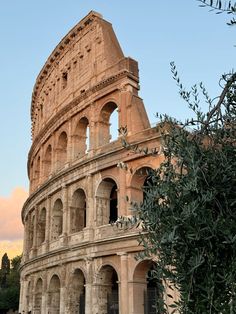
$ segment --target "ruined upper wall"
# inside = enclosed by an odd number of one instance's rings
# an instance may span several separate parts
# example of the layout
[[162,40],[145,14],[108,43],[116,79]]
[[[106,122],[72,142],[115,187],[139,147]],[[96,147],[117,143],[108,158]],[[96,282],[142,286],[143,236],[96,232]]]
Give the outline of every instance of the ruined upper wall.
[[[102,19],[101,15],[92,10],[88,15],[77,24],[60,42],[49,57],[37,78],[32,95],[31,117],[32,123],[32,137],[35,138],[40,131],[47,123],[64,105],[87,91],[100,82],[127,67],[124,56],[118,41],[110,23]],[[131,73],[138,79],[138,68],[135,62]]]

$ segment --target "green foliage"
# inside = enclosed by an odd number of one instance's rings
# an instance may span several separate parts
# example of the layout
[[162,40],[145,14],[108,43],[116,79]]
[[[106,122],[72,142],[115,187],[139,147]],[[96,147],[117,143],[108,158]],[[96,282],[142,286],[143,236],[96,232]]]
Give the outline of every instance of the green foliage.
[[[129,227],[142,226],[140,242],[145,250],[140,254],[140,258],[155,258],[156,264],[156,269],[152,271],[153,278],[157,280],[159,288],[159,298],[156,305],[157,313],[168,313],[172,309],[171,314],[236,314],[236,72],[232,72],[222,75],[220,82],[222,92],[219,97],[211,99],[203,83],[195,84],[190,90],[186,90],[179,77],[174,63],[171,62],[171,71],[179,89],[179,94],[193,112],[194,117],[183,122],[177,120],[166,115],[156,115],[160,120],[156,130],[162,134],[162,145],[160,149],[154,151],[147,148],[142,148],[126,141],[127,130],[125,127],[120,130],[123,146],[127,149],[146,155],[164,155],[164,160],[158,169],[149,172],[148,185],[144,187],[144,200],[142,204],[138,204],[129,200],[131,207],[138,216],[133,220],[128,222]],[[212,0],[199,0],[205,8],[207,6],[219,13],[224,12],[231,14],[236,14],[236,5],[229,1]],[[117,166],[133,174],[133,169],[121,161]],[[203,100],[208,106],[208,112],[204,113],[199,106]],[[172,293],[175,289],[179,294],[178,300],[174,299]],[[167,291],[169,308],[165,298],[159,299]],[[118,223],[125,225],[126,221],[122,216]],[[232,25],[236,23],[234,19],[227,24]]]
[[[236,2],[233,3],[232,1],[228,0],[197,0],[197,1],[201,2],[200,7],[209,7],[210,9],[210,11],[216,11],[216,14],[226,13],[235,15],[236,13]],[[230,26],[235,25],[236,23],[236,21],[233,17],[227,24]]]
[[2,270],[6,270],[7,274],[9,272],[10,268],[10,261],[7,255],[7,253],[5,253],[2,258],[1,268]]
[[9,275],[10,269],[10,261],[7,255],[7,253],[5,253],[2,258],[1,266],[0,277],[0,287],[5,287],[6,285],[6,280],[8,273]]
[[[19,303],[20,281],[20,277],[19,268],[21,260],[21,256],[15,256],[11,261],[11,266],[12,266],[5,277],[5,280],[4,285],[0,285],[0,309],[10,309],[17,310],[18,308]],[[0,277],[2,276],[3,272],[3,267],[0,271]],[[9,267],[10,265],[10,260],[9,262]]]
[[[236,313],[236,157],[236,73],[231,73],[222,77],[224,84],[222,93],[215,103],[208,95],[202,83],[193,86],[190,91],[186,91],[181,82],[174,64],[172,62],[172,72],[179,88],[179,93],[196,115],[184,123],[179,122],[165,115],[161,117],[161,127],[163,132],[164,161],[159,168],[149,174],[151,178],[149,185],[144,188],[145,198],[139,209],[140,218],[145,232],[142,236],[141,241],[145,248],[144,256],[158,256],[157,267],[154,273],[155,277],[161,280],[163,286],[178,290],[180,294],[179,300],[172,303],[173,313],[178,309],[180,314],[201,314],[208,313],[217,314]],[[200,92],[209,106],[209,112],[203,113],[200,108]],[[167,313],[167,305],[159,303],[159,312]]]

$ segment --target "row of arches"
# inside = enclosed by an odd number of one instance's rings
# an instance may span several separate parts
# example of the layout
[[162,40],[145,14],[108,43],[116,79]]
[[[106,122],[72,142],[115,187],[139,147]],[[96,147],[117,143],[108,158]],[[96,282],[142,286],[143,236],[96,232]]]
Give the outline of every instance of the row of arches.
[[[54,201],[51,209],[44,207],[39,210],[38,209],[37,218],[34,210],[27,215],[25,222],[28,241],[27,250],[28,252],[34,245],[37,247],[41,245],[46,239],[46,233],[48,230],[48,240],[53,241],[58,240],[63,233],[63,220],[65,211],[69,210],[69,230],[64,230],[68,234],[73,234],[82,231],[87,225],[87,198],[85,192],[82,188],[78,188],[73,194],[71,201],[68,207],[70,208],[65,208],[62,198],[58,198]],[[113,223],[118,219],[118,209],[117,186],[116,182],[109,178],[102,181],[97,190],[96,198],[97,216],[96,222],[97,226]],[[46,214],[49,210],[49,215]]]
[[[46,232],[48,228],[49,234],[49,240],[52,241],[58,240],[59,236],[62,235],[63,229],[63,218],[64,206],[61,198],[56,199],[50,212],[50,220],[48,220],[47,215],[47,211],[46,206],[39,210],[38,214],[37,221],[35,221],[36,217],[35,213],[29,214],[26,219],[26,229],[28,232],[27,239],[28,237],[28,250],[33,247],[34,242],[36,246],[40,246],[46,239]],[[74,233],[82,231],[86,226],[86,197],[85,193],[83,189],[77,189],[74,193],[72,199],[70,210],[70,228],[69,233]],[[34,236],[36,239],[34,240]]]
[[[29,212],[25,219],[26,245],[26,252],[30,252],[31,248],[41,246],[45,241],[49,242],[58,240],[63,234],[72,235],[82,231],[87,227],[97,227],[115,223],[120,215],[119,202],[125,197],[119,193],[121,192],[114,178],[106,177],[99,184],[93,197],[89,202],[86,192],[83,188],[77,188],[73,193],[71,197],[65,196],[60,195],[47,205],[43,206]],[[148,173],[151,169],[147,167],[142,167],[133,174],[131,182],[131,197],[133,201],[141,202],[144,198],[143,186],[146,186],[150,180]],[[67,222],[64,223],[65,218]]]
[[51,173],[60,169],[65,166],[66,163],[77,159],[85,155],[90,149],[95,148],[95,142],[94,138],[98,132],[97,139],[97,146],[101,146],[110,142],[118,138],[119,119],[117,105],[113,102],[109,102],[103,106],[103,107],[98,118],[99,128],[96,132],[93,130],[95,123],[92,124],[86,116],[82,117],[76,122],[72,128],[72,132],[70,132],[65,128],[61,130],[54,142],[48,142],[44,148],[44,152],[38,154],[31,160],[30,169],[30,176],[31,182],[35,187],[41,181],[47,180]]
[[[26,299],[27,305],[26,313],[31,312],[37,314],[49,313],[52,314],[61,314],[63,309],[63,313],[78,314],[92,313],[107,314],[119,314],[121,302],[121,285],[120,272],[115,269],[112,265],[108,264],[101,267],[96,275],[91,277],[94,279],[87,281],[90,276],[86,276],[80,268],[76,268],[66,281],[62,281],[58,273],[52,274],[47,285],[44,277],[39,277],[35,282],[29,280],[27,284]],[[127,295],[126,306],[128,308],[130,302],[129,297],[133,297],[133,313],[142,314],[152,314],[156,313],[155,306],[157,299],[162,296],[159,292],[157,280],[152,279],[149,273],[153,270],[154,262],[145,260],[139,263],[134,270],[133,277],[130,283],[130,287],[131,295]],[[90,309],[86,311],[86,307],[90,307]],[[64,294],[62,289],[64,287]]]

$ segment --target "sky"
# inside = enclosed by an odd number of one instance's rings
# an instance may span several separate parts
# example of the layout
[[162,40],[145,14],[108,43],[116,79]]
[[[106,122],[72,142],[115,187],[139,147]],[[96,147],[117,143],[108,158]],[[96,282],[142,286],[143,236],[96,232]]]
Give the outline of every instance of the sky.
[[23,230],[20,218],[21,208],[28,194],[27,155],[31,144],[30,119],[31,94],[36,78],[47,58],[58,43],[68,32],[75,25],[91,10],[101,13],[105,19],[111,22],[115,31],[125,56],[129,56],[139,61],[141,91],[140,95],[144,101],[151,124],[156,122],[155,112],[166,113],[180,119],[184,119],[190,115],[186,105],[179,97],[177,88],[170,71],[170,62],[174,60],[185,86],[190,87],[194,84],[203,81],[212,97],[219,95],[220,91],[218,82],[221,75],[235,68],[235,36],[236,28],[227,26],[228,15],[217,15],[206,8],[200,8],[198,0],[148,0],[144,1],[134,0],[49,0],[34,1],[30,0],[9,0],[1,2],[0,11],[0,37],[1,41],[0,58],[0,119],[0,133],[2,138],[0,160],[0,257],[7,251],[12,252],[8,255],[21,254]]

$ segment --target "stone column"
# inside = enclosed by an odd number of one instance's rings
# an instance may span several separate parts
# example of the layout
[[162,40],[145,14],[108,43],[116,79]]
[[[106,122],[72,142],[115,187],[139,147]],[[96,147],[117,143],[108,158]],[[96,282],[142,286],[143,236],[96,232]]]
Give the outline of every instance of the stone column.
[[127,186],[126,181],[127,171],[123,169],[119,168],[118,171],[119,169],[119,190],[118,197],[119,195],[118,206],[118,216],[127,216],[127,207],[128,203],[126,199],[127,191]]
[[69,232],[68,228],[69,216],[69,212],[68,195],[68,190],[67,186],[63,186],[62,190],[62,194],[63,212],[63,221],[62,234],[64,239],[64,243],[68,242],[67,241],[67,237]]
[[26,297],[25,291],[26,289],[25,290],[26,285],[26,281],[24,277],[25,276],[21,276],[21,280],[20,283],[21,287],[20,292],[19,309],[19,313],[25,313],[23,312],[25,308],[24,309]]
[[43,178],[43,173],[42,160],[43,156],[42,149],[40,149],[39,156],[40,156],[39,167],[38,172],[39,170],[38,181],[38,186],[42,184]]
[[50,236],[51,224],[50,218],[51,216],[51,196],[48,196],[47,200],[46,201],[46,223],[45,236],[46,248],[47,253],[49,249]]
[[28,231],[29,233],[28,226],[28,220],[26,221],[24,216],[24,234],[23,249],[23,255],[22,262],[24,262],[28,260],[28,253],[29,255],[28,248]]
[[90,108],[89,125],[89,134],[90,138],[89,140],[90,146],[89,150],[90,152],[97,148],[97,135],[98,137],[96,130],[96,120],[94,116],[94,114],[96,111],[96,104],[94,101],[92,104],[91,102]]
[[79,157],[76,151],[77,145],[80,145],[78,144],[79,138],[77,134],[72,134],[70,137],[70,142],[71,148],[70,146],[71,151],[70,156],[71,154],[71,160],[72,162],[78,158]]
[[[46,279],[44,287],[45,289],[43,293],[44,297],[44,309],[43,307],[42,309],[42,313],[48,314],[49,312],[49,304],[50,306],[49,301],[50,300],[49,293],[50,293],[49,290],[49,281],[50,279],[47,273],[45,275]],[[46,312],[43,312],[43,308],[45,311]]]
[[35,206],[34,212],[35,212],[34,220],[33,233],[33,247],[32,245],[33,254],[34,258],[37,254],[37,232],[38,216],[38,206]]
[[92,175],[88,175],[86,178],[86,184],[87,190],[86,188],[87,193],[86,204],[86,227],[91,228],[94,224],[94,211],[95,205],[94,188],[93,184],[94,184]]
[[119,309],[120,309],[119,313],[122,314],[129,314],[129,302],[128,283],[128,256],[126,252],[121,252],[116,254],[119,256],[120,256],[120,266],[121,264],[120,271],[120,275],[119,294]]
[[131,130],[132,125],[131,116],[130,111],[131,113],[131,94],[128,90],[128,85],[123,85],[122,87],[121,85],[119,96],[119,104],[120,102],[119,111],[119,127],[123,127],[127,126],[128,133],[129,133],[133,130]]
[[92,306],[93,304],[93,280],[94,276],[93,265],[93,259],[91,258],[87,258],[86,260],[87,280],[85,283],[85,314],[95,314],[95,313]]
[[42,299],[41,309],[41,313],[47,313],[46,307],[47,307],[46,301],[47,299],[47,276],[45,272],[42,277],[44,278],[42,278],[43,280],[43,284]]
[[60,314],[61,314],[65,313],[66,301],[68,297],[68,290],[66,286],[66,266],[65,264],[60,265],[60,266],[62,270],[61,274],[60,291]]
[[73,144],[72,127],[72,123],[71,118],[68,122],[68,132],[67,136],[68,140],[67,145],[67,163],[70,163],[73,159],[74,156],[73,151]]
[[96,312],[93,312],[92,305],[92,303],[93,287],[91,283],[86,283],[85,286],[85,314],[93,314]]
[[57,151],[56,144],[57,146],[56,140],[56,136],[57,135],[53,134],[52,141],[53,142],[52,145],[52,160],[51,173],[54,173],[57,169],[57,164],[56,160],[57,156]]

